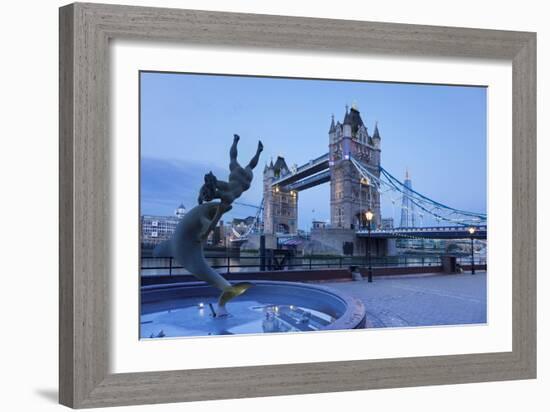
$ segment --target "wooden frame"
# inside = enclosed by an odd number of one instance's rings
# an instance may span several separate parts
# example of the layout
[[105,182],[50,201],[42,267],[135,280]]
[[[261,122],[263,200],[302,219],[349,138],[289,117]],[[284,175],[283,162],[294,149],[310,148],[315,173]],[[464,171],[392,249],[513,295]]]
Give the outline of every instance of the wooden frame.
[[[335,20],[77,3],[60,8],[60,344],[60,403],[75,408],[279,395],[534,378],[536,372],[536,33]],[[371,360],[120,374],[109,374],[108,327],[108,204],[109,149],[108,122],[109,40],[115,38],[173,41],[207,45],[216,44],[303,50],[317,50],[505,59],[513,63],[513,215],[522,217],[513,219],[513,348],[512,352]]]

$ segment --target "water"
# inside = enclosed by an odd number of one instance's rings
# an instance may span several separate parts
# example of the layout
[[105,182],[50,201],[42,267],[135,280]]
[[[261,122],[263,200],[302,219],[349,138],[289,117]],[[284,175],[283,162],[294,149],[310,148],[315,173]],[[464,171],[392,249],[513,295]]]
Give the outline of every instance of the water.
[[164,301],[160,303],[150,303],[143,306],[140,324],[140,338],[145,339],[158,339],[163,338],[220,335],[296,332],[313,331],[318,330],[332,323],[335,319],[328,314],[300,306],[290,305],[276,305],[249,299],[230,302],[227,307],[231,316],[223,317],[215,317],[215,300],[207,300],[199,298],[187,298],[182,301],[181,299]]
[[[291,259],[285,266],[285,270],[300,269],[347,268],[353,265],[358,266],[362,266],[366,265],[366,260],[364,256],[344,257],[317,257],[311,258],[298,256]],[[212,267],[221,273],[227,273],[229,264],[229,271],[234,273],[251,272],[257,272],[260,268],[260,258],[256,253],[244,252],[238,257],[213,256],[206,259]],[[409,255],[407,256],[395,256],[380,258],[372,257],[372,265],[376,267],[394,266],[437,266],[441,264],[440,256],[427,256]],[[170,271],[170,260],[167,258],[142,258],[141,266],[143,275],[167,275]],[[172,267],[171,271],[172,275],[185,274],[189,274],[184,268],[177,268],[177,263],[172,261]]]
[[[227,266],[230,265],[230,272],[245,272],[258,271],[260,266],[260,259],[256,253],[247,253],[243,252],[239,257],[213,256],[205,258],[210,266],[222,273],[227,272]],[[170,263],[170,259],[166,258],[141,258],[141,275],[165,275],[169,273]],[[184,274],[189,274],[184,268],[177,268],[178,264],[173,259],[171,272],[173,275]]]

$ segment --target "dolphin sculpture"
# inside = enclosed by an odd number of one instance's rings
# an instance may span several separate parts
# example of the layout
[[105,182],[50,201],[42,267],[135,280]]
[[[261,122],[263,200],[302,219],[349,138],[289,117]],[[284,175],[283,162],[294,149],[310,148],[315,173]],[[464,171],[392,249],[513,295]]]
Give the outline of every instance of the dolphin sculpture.
[[218,212],[218,208],[223,207],[221,202],[211,202],[198,205],[191,209],[179,222],[172,238],[158,245],[153,252],[154,256],[173,256],[177,262],[197,278],[207,282],[221,291],[217,305],[216,316],[227,316],[228,313],[225,306],[228,301],[242,294],[253,285],[248,282],[243,282],[232,285],[222,276],[210,267],[204,256],[203,247],[203,235]]
[[[227,316],[228,313],[225,306],[228,301],[242,294],[253,285],[248,282],[243,282],[232,285],[222,276],[209,266],[204,257],[203,244],[224,213],[232,209],[231,204],[245,191],[249,189],[253,178],[253,169],[257,166],[263,147],[262,142],[258,141],[258,146],[255,154],[248,164],[243,168],[237,160],[237,145],[240,139],[239,135],[234,135],[233,142],[230,151],[229,177],[227,182],[219,180],[211,172],[205,175],[204,184],[199,191],[198,205],[192,208],[179,222],[171,239],[158,245],[153,252],[154,256],[161,257],[171,256],[192,274],[199,279],[207,282],[222,291],[218,301],[218,310],[215,316]],[[219,198],[221,201],[212,201]]]

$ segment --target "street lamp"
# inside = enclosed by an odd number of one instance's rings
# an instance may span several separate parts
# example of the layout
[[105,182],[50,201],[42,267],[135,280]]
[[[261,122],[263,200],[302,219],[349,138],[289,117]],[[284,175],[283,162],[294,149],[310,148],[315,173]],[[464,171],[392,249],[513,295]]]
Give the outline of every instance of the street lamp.
[[471,245],[471,273],[472,275],[475,274],[474,257],[474,235],[476,231],[476,229],[475,227],[471,227],[467,229],[470,235]]
[[368,236],[367,243],[367,255],[368,273],[367,271],[368,277],[368,283],[372,282],[372,274],[371,253],[370,249],[371,243],[371,223],[373,219],[374,215],[374,213],[369,209],[365,213],[365,217],[367,221]]

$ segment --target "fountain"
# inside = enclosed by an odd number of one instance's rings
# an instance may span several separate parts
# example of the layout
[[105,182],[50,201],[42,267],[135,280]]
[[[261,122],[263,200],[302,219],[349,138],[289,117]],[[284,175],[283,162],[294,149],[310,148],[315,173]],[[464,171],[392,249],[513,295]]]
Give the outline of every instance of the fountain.
[[317,285],[287,282],[267,281],[255,281],[253,287],[231,301],[228,305],[230,316],[217,316],[215,306],[218,290],[204,283],[190,282],[175,284],[147,286],[141,289],[141,338],[202,336],[253,333],[320,331],[352,329],[364,327],[365,317],[365,310],[362,302],[330,288]]
[[237,145],[240,138],[235,134],[230,151],[230,174],[227,182],[218,180],[212,172],[206,174],[199,194],[198,205],[191,209],[180,221],[172,238],[155,249],[154,256],[171,256],[201,282],[193,282],[146,286],[141,287],[141,338],[152,338],[254,333],[291,332],[350,329],[363,327],[365,322],[365,309],[360,301],[329,288],[316,285],[275,281],[260,281],[231,283],[209,266],[204,257],[203,246],[211,231],[215,228],[222,216],[232,208],[232,204],[244,191],[248,190],[253,178],[253,170],[256,166],[263,148],[262,142],[258,142],[256,153],[244,169],[237,161]]

